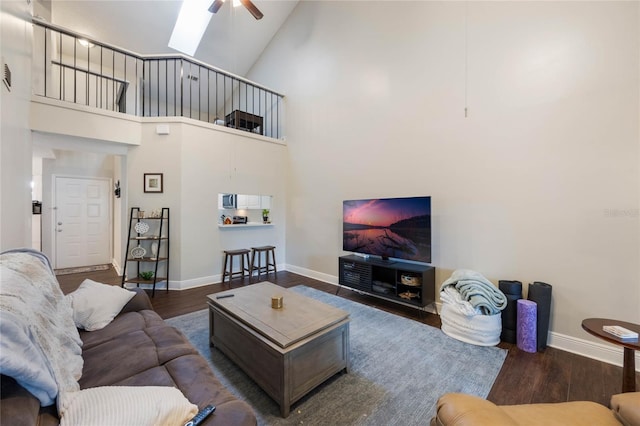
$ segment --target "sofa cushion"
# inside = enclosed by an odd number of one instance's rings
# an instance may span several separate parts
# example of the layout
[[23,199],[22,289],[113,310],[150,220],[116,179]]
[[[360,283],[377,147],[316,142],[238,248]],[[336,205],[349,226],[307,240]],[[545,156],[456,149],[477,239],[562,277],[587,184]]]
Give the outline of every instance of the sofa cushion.
[[443,395],[438,399],[436,416],[432,419],[431,424],[433,426],[448,425],[446,426],[481,426],[485,425],[506,426],[518,425],[517,423],[505,413],[496,405],[489,401],[475,396],[458,393],[448,393]]
[[178,389],[171,387],[156,387],[150,386],[138,387],[108,386],[87,389],[62,395],[60,405],[60,426],[92,426],[132,424],[142,426],[169,425],[178,425],[183,424],[198,413],[198,407],[189,402]]
[[[89,342],[83,351],[85,366],[79,382],[82,389],[98,386],[103,386],[119,384],[126,379],[185,355],[196,355],[197,351],[178,330],[168,325],[153,311],[143,311],[136,313],[129,313],[121,315],[105,329],[93,332],[82,333],[81,337]],[[156,383],[146,383],[150,385],[156,385]],[[99,333],[96,338],[93,333]]]
[[612,397],[610,405],[618,420],[625,426],[636,426],[640,425],[640,392],[630,392],[613,395]]
[[164,366],[157,366],[126,378],[123,380],[112,384],[119,386],[163,386],[178,387],[174,379]]
[[131,312],[118,315],[108,327],[98,330],[89,332],[85,331],[80,331],[80,337],[83,343],[82,347],[84,351],[118,337],[136,331],[143,330],[149,327],[160,325],[166,325],[157,313],[151,310],[146,310],[138,312]]
[[517,420],[517,425],[531,424],[558,425],[558,426],[571,424],[580,425],[619,426],[619,423],[611,411],[603,405],[590,401],[573,401],[571,402],[529,404],[506,406],[500,407],[511,417]]
[[78,289],[66,296],[70,299],[73,309],[73,318],[77,327],[88,331],[98,330],[103,328],[108,325],[136,293],[116,286],[99,283],[89,279],[85,279],[81,284]]
[[31,426],[38,423],[37,419],[40,408],[40,403],[37,398],[23,387],[18,384],[14,378],[2,374],[0,378],[1,393],[3,397],[0,406],[0,424],[4,425],[9,424],[17,426]]
[[83,389],[91,387],[111,385],[140,372],[159,365],[155,346],[144,330],[137,330],[93,347],[83,352],[85,362],[82,375],[79,381],[80,387]]
[[499,406],[489,401],[475,396],[456,393],[447,393],[440,397],[437,404],[437,415],[431,421],[431,426],[473,426],[483,426],[554,425],[560,426],[569,425],[579,425],[620,426],[612,412],[603,405],[588,401],[530,404]]
[[192,402],[202,408],[209,404],[216,405],[216,411],[208,420],[207,424],[232,425],[248,425],[257,423],[251,407],[245,402],[239,400],[234,396],[220,383],[203,357],[199,355],[187,355],[175,359],[167,363],[165,367],[175,382],[178,388],[182,390],[187,398]]

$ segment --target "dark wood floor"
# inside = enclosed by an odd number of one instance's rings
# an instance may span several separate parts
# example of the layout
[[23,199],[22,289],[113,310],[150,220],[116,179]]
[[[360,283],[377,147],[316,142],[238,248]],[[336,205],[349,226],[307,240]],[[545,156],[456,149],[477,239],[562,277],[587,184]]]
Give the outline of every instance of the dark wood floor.
[[[508,355],[501,371],[488,397],[489,400],[500,405],[545,402],[559,402],[579,400],[591,400],[608,406],[611,395],[620,392],[622,376],[622,368],[549,347],[545,351],[532,354],[521,351],[514,344],[500,343],[500,347],[508,350]],[[165,319],[206,308],[206,295],[229,289],[229,284],[214,284],[187,290],[173,291],[157,290],[152,302],[155,310]],[[345,289],[340,289],[339,296],[374,307],[439,328],[440,322],[438,315],[428,314],[418,315],[418,310],[370,296],[364,295]],[[121,279],[113,270],[58,276],[63,292],[68,293],[76,289],[85,278],[109,284],[120,285]],[[285,271],[269,275],[268,280],[285,288],[301,284],[320,290],[332,293],[336,293],[336,286]],[[231,288],[247,285],[249,281],[245,278],[232,280]],[[636,382],[640,382],[640,373],[636,373]]]

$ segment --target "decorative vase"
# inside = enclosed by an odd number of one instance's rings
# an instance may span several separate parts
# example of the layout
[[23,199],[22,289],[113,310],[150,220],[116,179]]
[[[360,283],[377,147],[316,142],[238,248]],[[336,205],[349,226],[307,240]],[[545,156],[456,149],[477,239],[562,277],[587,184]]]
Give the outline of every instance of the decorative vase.
[[154,259],[157,257],[158,249],[158,244],[157,242],[153,242],[151,245],[151,252]]
[[269,219],[269,217],[267,216],[263,216],[263,223],[268,223]]

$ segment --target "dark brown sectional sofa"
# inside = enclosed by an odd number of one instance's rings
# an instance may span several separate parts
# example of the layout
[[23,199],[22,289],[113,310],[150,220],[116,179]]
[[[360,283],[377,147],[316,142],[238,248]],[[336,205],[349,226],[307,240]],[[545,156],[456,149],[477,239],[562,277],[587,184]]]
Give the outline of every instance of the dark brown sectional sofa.
[[[186,398],[201,409],[211,403],[218,408],[203,424],[208,425],[257,425],[256,417],[251,407],[231,394],[216,378],[206,361],[180,332],[168,325],[153,310],[149,298],[143,290],[136,289],[136,294],[113,321],[103,329],[89,332],[79,331],[83,343],[82,354],[84,361],[83,373],[79,381],[81,389],[100,386],[173,386],[182,391]],[[59,425],[59,420],[55,405],[41,408],[39,401],[10,377],[1,376],[0,425]]]

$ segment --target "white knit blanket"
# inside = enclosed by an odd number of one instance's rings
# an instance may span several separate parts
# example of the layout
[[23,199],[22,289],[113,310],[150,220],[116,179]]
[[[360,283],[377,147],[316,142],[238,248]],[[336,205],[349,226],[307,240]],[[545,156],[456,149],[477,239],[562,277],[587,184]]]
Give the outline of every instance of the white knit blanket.
[[466,316],[452,305],[448,304],[443,304],[440,314],[441,322],[441,331],[447,335],[458,340],[468,343],[481,346],[494,346],[500,342],[500,336],[502,329],[501,314]]
[[79,390],[78,380],[82,374],[83,360],[81,356],[81,340],[73,320],[73,311],[69,300],[65,298],[53,273],[38,257],[27,253],[4,253],[0,257],[0,373],[12,377],[41,401],[42,407],[55,403],[58,393],[70,392]]
[[464,300],[459,292],[453,286],[448,286],[443,289],[440,293],[440,298],[443,304],[447,304],[456,309],[465,316],[483,315],[479,308],[475,308],[469,301]]
[[505,295],[492,283],[478,272],[468,270],[460,269],[454,271],[451,276],[441,286],[441,291],[445,290],[447,287],[452,286],[459,292],[463,300],[467,301],[475,308],[480,310],[483,315],[493,315],[498,314],[507,306],[507,300]]

